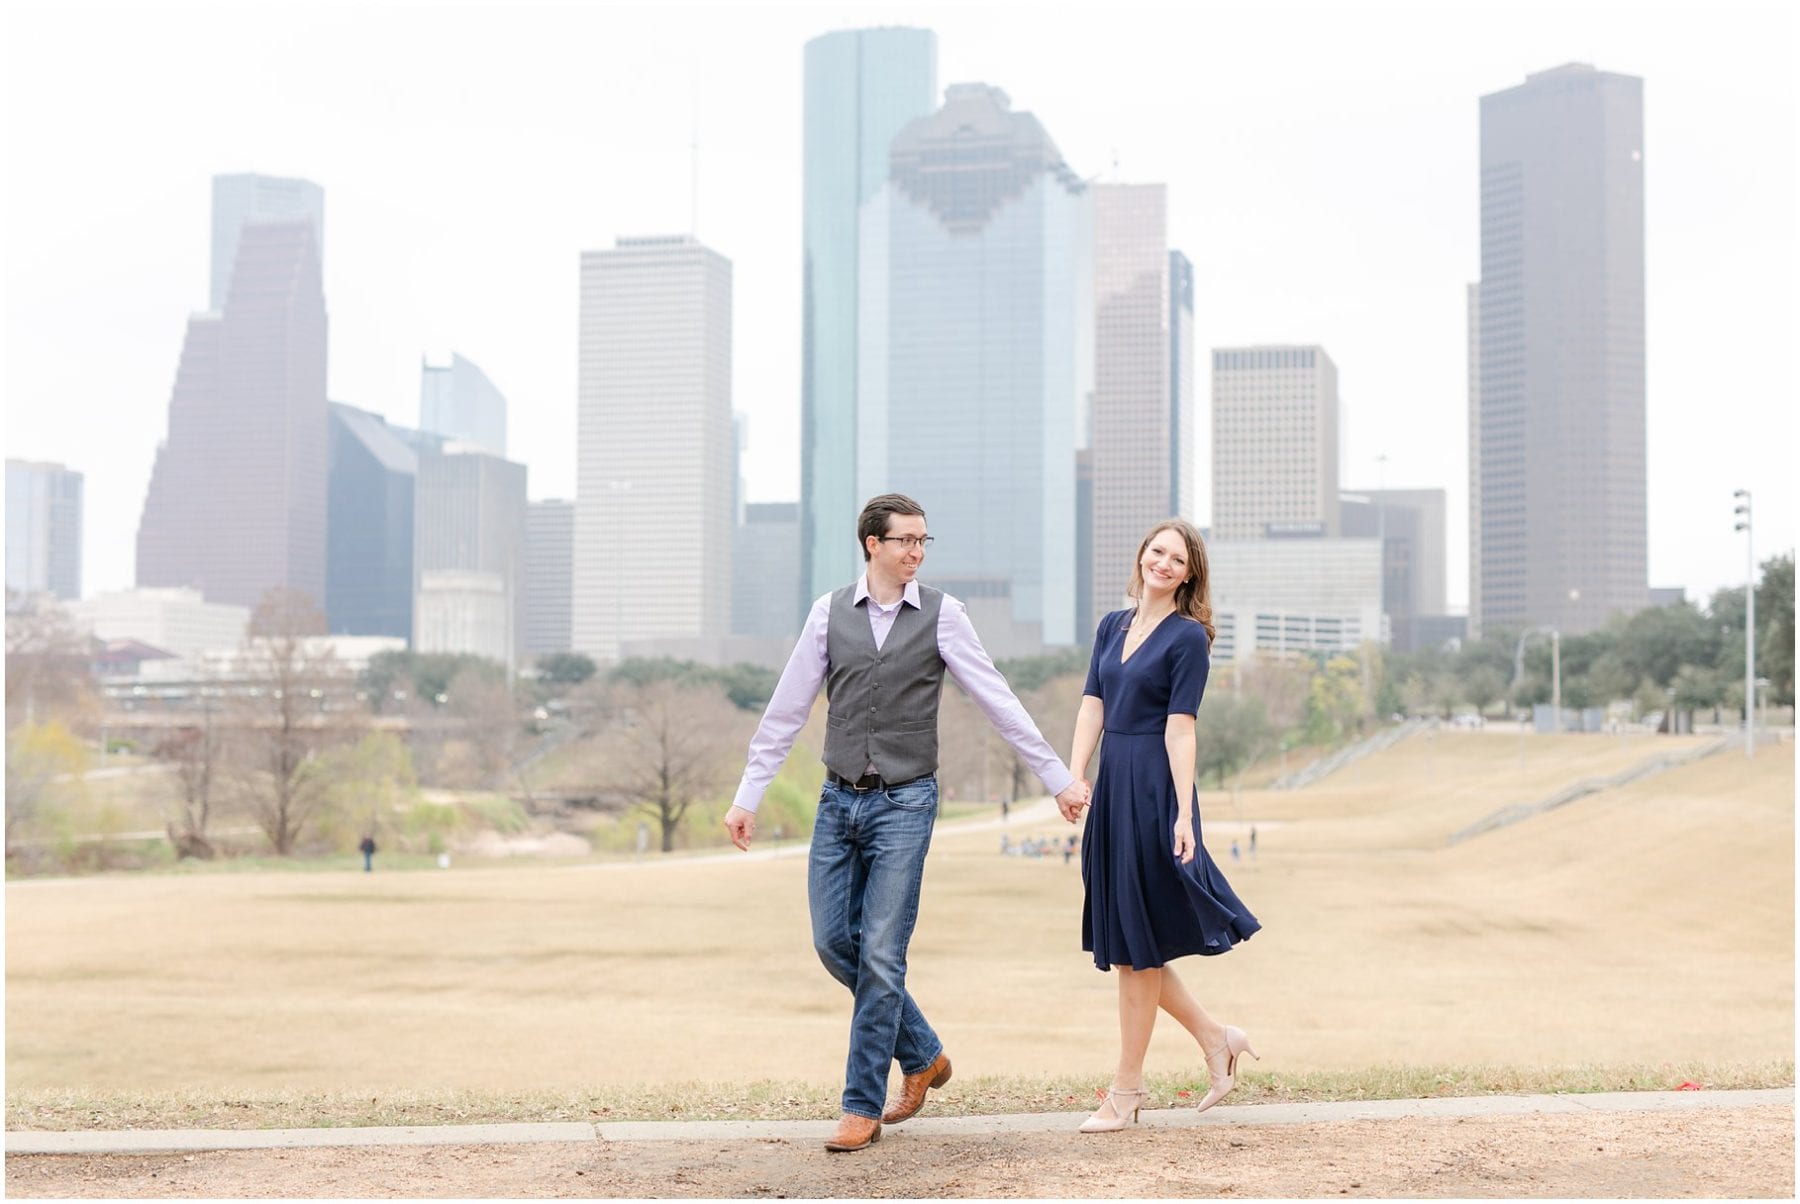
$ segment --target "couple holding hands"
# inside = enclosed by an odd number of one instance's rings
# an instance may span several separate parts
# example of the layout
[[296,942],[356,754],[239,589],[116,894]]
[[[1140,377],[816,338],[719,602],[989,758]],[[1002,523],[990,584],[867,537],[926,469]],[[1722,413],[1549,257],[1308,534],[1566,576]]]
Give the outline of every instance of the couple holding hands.
[[[841,1124],[826,1149],[854,1152],[880,1139],[881,1127],[917,1114],[929,1089],[950,1081],[951,1060],[905,985],[906,959],[937,809],[937,717],[946,669],[1050,790],[1070,824],[1089,810],[1082,846],[1082,943],[1100,970],[1117,970],[1121,1049],[1111,1089],[1081,1132],[1116,1131],[1135,1119],[1144,1098],[1143,1061],[1159,1008],[1194,1036],[1208,1068],[1211,1088],[1199,1106],[1204,1111],[1233,1089],[1238,1057],[1253,1051],[1243,1030],[1216,1022],[1165,964],[1178,956],[1222,954],[1260,928],[1200,844],[1195,786],[1195,717],[1205,687],[1213,627],[1205,552],[1197,530],[1179,518],[1157,523],[1139,547],[1128,590],[1135,606],[1106,615],[1098,626],[1068,766],[1057,757],[979,643],[962,602],[914,580],[931,541],[922,507],[901,494],[870,499],[857,521],[866,574],[815,602],[750,746],[746,771],[724,822],[736,847],[749,849],[758,805],[824,686],[829,706],[823,761],[827,768],[812,835],[807,889],[815,948],[826,969],[854,995]],[[1107,752],[1091,789],[1085,774],[1104,730]],[[903,1076],[897,1097],[886,1101],[889,1067],[897,1060]]]

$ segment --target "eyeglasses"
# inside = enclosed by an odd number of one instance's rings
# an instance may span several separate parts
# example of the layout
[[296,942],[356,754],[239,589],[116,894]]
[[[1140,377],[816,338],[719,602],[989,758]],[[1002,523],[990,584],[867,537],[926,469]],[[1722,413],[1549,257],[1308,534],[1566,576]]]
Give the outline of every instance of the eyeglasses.
[[905,536],[895,537],[884,536],[878,537],[882,543],[899,543],[905,550],[922,549],[930,546],[936,538],[932,536],[919,537],[913,536]]

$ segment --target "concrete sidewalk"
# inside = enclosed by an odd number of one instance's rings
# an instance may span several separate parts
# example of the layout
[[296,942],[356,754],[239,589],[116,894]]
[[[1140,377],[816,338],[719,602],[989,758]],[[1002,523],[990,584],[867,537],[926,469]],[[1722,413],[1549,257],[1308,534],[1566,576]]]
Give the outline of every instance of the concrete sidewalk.
[[[316,1147],[766,1140],[822,1142],[834,1133],[837,1121],[738,1121],[571,1123],[246,1130],[127,1130],[62,1132],[10,1131],[6,1133],[6,1154],[125,1154]],[[1219,1106],[1201,1115],[1188,1108],[1145,1110],[1139,1119],[1143,1126],[1178,1128],[1285,1125],[1421,1118],[1484,1117],[1546,1113],[1641,1112],[1784,1106],[1795,1103],[1794,1088],[1760,1090],[1571,1094]],[[918,1117],[894,1131],[932,1136],[1075,1130],[1081,1113],[1058,1112],[994,1116]]]

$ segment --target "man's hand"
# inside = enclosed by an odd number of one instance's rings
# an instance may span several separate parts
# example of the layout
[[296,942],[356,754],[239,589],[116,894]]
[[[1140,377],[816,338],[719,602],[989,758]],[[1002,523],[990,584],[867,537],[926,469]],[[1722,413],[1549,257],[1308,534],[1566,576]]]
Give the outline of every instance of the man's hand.
[[1091,789],[1090,785],[1085,779],[1077,778],[1055,798],[1060,811],[1066,821],[1072,824],[1077,822],[1082,808],[1086,806],[1089,800]]
[[724,824],[734,845],[741,851],[748,851],[754,833],[756,821],[755,813],[735,805],[729,809],[724,818]]

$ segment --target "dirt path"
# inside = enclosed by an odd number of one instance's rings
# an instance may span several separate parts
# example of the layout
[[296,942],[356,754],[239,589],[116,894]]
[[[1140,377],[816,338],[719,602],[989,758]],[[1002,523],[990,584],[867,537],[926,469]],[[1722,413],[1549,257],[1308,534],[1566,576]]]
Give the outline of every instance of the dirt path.
[[15,1156],[6,1158],[6,1193],[13,1197],[711,1197],[715,1198],[1126,1197],[1793,1197],[1795,1189],[1794,1114],[1791,1105],[1694,1111],[1561,1114],[1196,1129],[1144,1129],[1102,1137],[1006,1132],[973,1137],[928,1136],[891,1128],[879,1146],[855,1155],[828,1155],[815,1144],[788,1141],[664,1142],[249,1151],[135,1156]]

